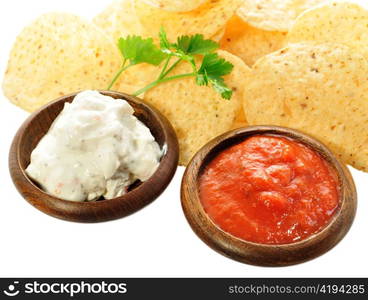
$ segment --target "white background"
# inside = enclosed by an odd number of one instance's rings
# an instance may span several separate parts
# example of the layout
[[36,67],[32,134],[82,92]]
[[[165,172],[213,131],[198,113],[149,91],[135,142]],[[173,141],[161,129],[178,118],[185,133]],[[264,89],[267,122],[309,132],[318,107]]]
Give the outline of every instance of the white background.
[[[267,268],[250,266],[227,259],[209,248],[192,232],[181,210],[179,191],[183,168],[178,168],[175,178],[161,197],[144,209],[126,218],[106,223],[92,224],[83,224],[67,222],[56,219],[42,213],[27,203],[18,193],[14,187],[8,171],[8,152],[13,136],[28,114],[10,103],[1,93],[0,98],[0,177],[1,181],[0,218],[0,277],[16,276],[111,277],[160,277],[164,276],[187,277],[228,277],[232,276],[247,277],[314,277],[318,276],[335,277],[368,276],[368,264],[367,260],[368,246],[367,240],[368,222],[368,175],[351,168],[358,190],[358,212],[352,228],[345,238],[333,249],[326,254],[312,261],[300,265],[281,268]],[[13,0],[9,1],[1,0],[0,5],[0,70],[1,82],[8,55],[16,36],[26,24],[43,12],[62,11],[78,14],[89,18],[95,15],[108,4],[109,0],[65,0],[61,1],[39,0]]]

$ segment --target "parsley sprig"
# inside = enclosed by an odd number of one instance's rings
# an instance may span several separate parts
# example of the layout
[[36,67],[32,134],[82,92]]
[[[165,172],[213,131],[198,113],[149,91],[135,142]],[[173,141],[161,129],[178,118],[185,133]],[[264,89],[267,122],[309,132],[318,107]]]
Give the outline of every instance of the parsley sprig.
[[[218,56],[215,52],[219,47],[218,43],[208,39],[204,39],[203,35],[199,34],[188,36],[187,35],[178,37],[175,43],[171,43],[167,38],[165,31],[162,27],[159,34],[160,47],[155,45],[152,38],[143,39],[141,36],[129,36],[125,38],[119,38],[118,47],[123,58],[123,62],[121,67],[114,77],[108,88],[110,89],[124,71],[133,66],[142,63],[147,63],[156,66],[163,66],[157,79],[141,89],[132,94],[137,96],[158,85],[164,82],[187,77],[194,77],[197,84],[201,86],[211,86],[225,99],[230,99],[232,95],[232,90],[226,85],[223,77],[232,71],[233,65],[224,59]],[[192,72],[169,76],[176,66],[183,61],[188,62],[192,68]],[[198,61],[201,61],[198,67]],[[202,60],[197,59],[202,57]]]

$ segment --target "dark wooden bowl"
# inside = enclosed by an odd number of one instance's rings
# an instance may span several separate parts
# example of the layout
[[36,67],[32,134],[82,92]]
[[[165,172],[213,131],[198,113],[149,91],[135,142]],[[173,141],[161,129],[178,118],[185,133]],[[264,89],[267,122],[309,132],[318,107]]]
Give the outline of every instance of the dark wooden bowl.
[[[184,174],[181,187],[181,196],[182,206],[186,217],[194,232],[209,246],[220,253],[235,260],[245,263],[262,266],[286,266],[304,262],[323,254],[336,245],[346,234],[351,226],[356,213],[357,199],[355,186],[349,171],[344,165],[340,163],[326,146],[314,139],[300,132],[291,129],[273,126],[252,126],[231,131],[220,136],[209,142],[193,157]],[[338,209],[329,224],[317,233],[299,242],[289,244],[275,245],[262,244],[245,241],[226,233],[213,223],[204,210],[200,201],[198,180],[207,164],[221,151],[232,145],[240,142],[251,136],[259,134],[267,134],[285,136],[303,143],[316,151],[337,171],[340,187],[340,196]]]
[[139,210],[157,198],[167,186],[175,173],[178,162],[178,142],[175,132],[167,119],[155,109],[140,99],[121,93],[109,91],[101,91],[102,94],[118,99],[126,99],[135,111],[135,116],[149,128],[158,143],[162,148],[165,144],[166,150],[155,173],[146,181],[135,187],[125,195],[113,199],[90,202],[74,202],[60,199],[44,192],[26,175],[25,170],[29,164],[31,153],[41,139],[47,132],[51,124],[61,111],[65,102],[71,102],[77,93],[62,97],[48,104],[34,113],[25,121],[16,134],[11,147],[9,157],[9,165],[11,177],[17,189],[28,202],[43,212],[55,217],[66,220],[80,222],[98,222],[112,220],[126,216]]

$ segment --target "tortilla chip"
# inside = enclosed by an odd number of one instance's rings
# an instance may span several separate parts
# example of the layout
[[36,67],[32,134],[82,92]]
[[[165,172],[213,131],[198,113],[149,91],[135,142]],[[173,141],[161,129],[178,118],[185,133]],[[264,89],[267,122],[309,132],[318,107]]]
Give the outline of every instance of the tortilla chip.
[[238,15],[246,22],[254,27],[269,31],[287,32],[291,27],[298,16],[304,11],[328,0],[243,0],[243,5],[238,11]]
[[169,11],[178,12],[185,12],[190,11],[195,9],[208,0],[144,0],[142,1],[146,3],[157,8]]
[[203,34],[205,38],[210,38],[220,31],[225,26],[226,22],[230,19],[241,4],[242,0],[214,0],[206,2],[193,11],[179,13],[166,11],[161,9],[155,8],[139,0],[133,0],[135,4],[135,11],[144,29],[143,36],[156,37],[162,26],[165,30],[169,40],[175,40],[179,36],[184,35]]
[[104,30],[109,37],[113,40],[114,44],[117,44],[119,37],[125,37],[129,35],[142,35],[142,27],[136,15],[134,7],[132,0],[120,0],[114,2],[110,5],[102,12],[96,16],[93,20],[94,24]]
[[287,41],[291,43],[308,41],[312,41],[318,43],[334,42],[344,44],[352,48],[353,50],[361,52],[368,59],[368,10],[357,4],[345,2],[336,2],[320,6],[308,11],[301,15],[296,21],[294,25],[291,29],[287,37]]
[[33,111],[45,104],[63,95],[87,89],[106,89],[114,74],[118,69],[121,63],[121,58],[116,46],[93,24],[74,15],[61,13],[50,13],[41,16],[33,22],[30,26],[26,27],[18,37],[12,49],[3,83],[4,94],[15,104],[28,111]]
[[368,69],[368,61],[358,53],[352,52],[350,48],[343,45],[330,43],[324,44],[303,43],[299,44],[291,44],[287,47],[264,57],[257,61],[252,70],[252,76],[247,77],[245,81],[245,96],[244,107],[249,125],[277,125],[294,128],[311,135],[325,143],[343,161],[363,171],[368,171],[368,83],[367,79]]
[[285,42],[286,32],[267,31],[253,27],[244,22],[239,16],[235,16],[227,23],[225,33],[220,43],[222,49],[240,57],[247,65],[252,66],[256,60],[265,55],[275,51],[281,48]]

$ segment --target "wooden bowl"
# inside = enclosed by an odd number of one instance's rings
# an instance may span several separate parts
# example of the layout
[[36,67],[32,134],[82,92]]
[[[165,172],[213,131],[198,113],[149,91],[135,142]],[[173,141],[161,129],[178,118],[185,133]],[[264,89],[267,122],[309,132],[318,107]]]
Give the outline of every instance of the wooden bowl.
[[161,147],[165,146],[167,150],[161,159],[158,169],[148,180],[135,187],[128,193],[120,197],[92,202],[74,202],[60,199],[44,192],[26,175],[25,170],[29,164],[31,153],[41,139],[47,132],[51,124],[61,111],[65,102],[71,102],[77,93],[62,97],[48,104],[30,116],[19,129],[12,143],[9,156],[9,166],[12,179],[17,189],[28,202],[43,212],[55,217],[66,220],[80,222],[98,222],[111,220],[123,217],[135,212],[148,204],[158,197],[168,185],[176,171],[178,160],[178,143],[176,135],[169,121],[160,113],[142,100],[122,93],[107,91],[101,91],[102,94],[118,99],[126,99],[135,111],[135,116],[147,126]]
[[[323,254],[336,245],[346,234],[351,226],[356,213],[357,199],[355,186],[349,171],[344,165],[340,163],[326,146],[312,138],[300,132],[291,129],[273,126],[252,126],[231,131],[216,138],[204,146],[194,157],[189,164],[184,174],[181,187],[181,196],[182,206],[186,217],[194,232],[209,246],[220,253],[232,259],[245,263],[262,266],[286,266],[304,262]],[[277,135],[287,137],[303,143],[316,151],[337,171],[340,188],[340,194],[339,205],[335,214],[327,226],[317,233],[299,242],[277,245],[261,244],[242,240],[222,230],[212,222],[204,210],[200,201],[198,180],[207,164],[220,152],[228,147],[240,142],[251,136],[260,134]]]

